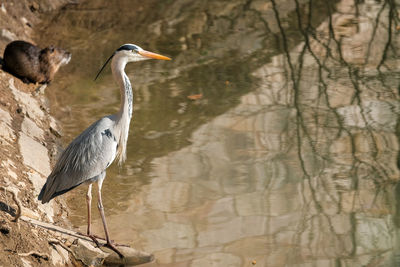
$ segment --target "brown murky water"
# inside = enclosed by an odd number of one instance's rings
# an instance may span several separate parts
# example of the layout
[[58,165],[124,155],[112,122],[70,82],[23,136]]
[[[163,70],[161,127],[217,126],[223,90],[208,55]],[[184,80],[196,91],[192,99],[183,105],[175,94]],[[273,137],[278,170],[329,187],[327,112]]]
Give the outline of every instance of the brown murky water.
[[[105,115],[115,112],[119,106],[119,92],[108,70],[98,82],[92,82],[96,72],[109,55],[123,43],[135,43],[149,50],[171,56],[172,62],[149,61],[128,65],[127,72],[134,86],[135,105],[128,145],[128,160],[122,167],[112,166],[108,171],[103,190],[106,211],[112,239],[155,254],[159,266],[398,266],[400,262],[400,244],[399,127],[400,30],[398,1],[249,0],[215,1],[170,0],[166,1],[92,1],[68,6],[46,23],[39,38],[69,49],[73,55],[70,65],[60,71],[47,93],[65,131],[64,142],[68,142],[92,122]],[[69,193],[72,223],[84,230],[86,221],[85,187]],[[101,221],[96,217],[95,232],[102,233]],[[202,99],[191,100],[186,97],[202,93]]]

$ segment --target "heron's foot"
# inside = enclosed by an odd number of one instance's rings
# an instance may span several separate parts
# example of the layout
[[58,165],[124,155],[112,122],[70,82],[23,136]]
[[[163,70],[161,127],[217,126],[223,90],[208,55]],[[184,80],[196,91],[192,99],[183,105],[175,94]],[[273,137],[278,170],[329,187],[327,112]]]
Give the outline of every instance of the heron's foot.
[[101,245],[97,239],[96,236],[90,234],[86,235],[90,238],[91,238],[98,248],[101,246]]
[[[85,234],[81,232],[76,232],[77,234],[91,238],[96,245],[98,247],[103,246],[107,246],[107,244],[101,243],[97,240],[102,240],[106,241],[106,238],[104,238],[100,236],[93,234]],[[114,240],[110,240],[110,242],[113,246],[130,247],[130,245],[124,244],[115,243]]]
[[116,247],[116,246],[111,243],[113,242],[108,241],[104,246],[109,248],[118,254],[118,255],[122,260],[124,257],[124,256]]

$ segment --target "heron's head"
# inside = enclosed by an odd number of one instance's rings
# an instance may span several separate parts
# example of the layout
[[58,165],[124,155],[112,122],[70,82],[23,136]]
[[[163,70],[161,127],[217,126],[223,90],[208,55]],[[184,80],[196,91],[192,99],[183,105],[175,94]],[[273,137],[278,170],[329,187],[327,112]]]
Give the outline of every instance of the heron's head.
[[147,51],[136,45],[132,44],[124,44],[114,52],[114,57],[124,57],[126,58],[128,62],[133,62],[146,60],[151,59],[167,60],[171,60],[170,58],[154,53]]
[[96,80],[99,75],[104,68],[107,64],[112,58],[119,59],[123,59],[127,61],[125,62],[134,62],[146,60],[151,59],[167,60],[171,60],[171,58],[162,55],[147,51],[136,45],[132,44],[124,44],[115,51],[105,63],[100,70],[95,79]]

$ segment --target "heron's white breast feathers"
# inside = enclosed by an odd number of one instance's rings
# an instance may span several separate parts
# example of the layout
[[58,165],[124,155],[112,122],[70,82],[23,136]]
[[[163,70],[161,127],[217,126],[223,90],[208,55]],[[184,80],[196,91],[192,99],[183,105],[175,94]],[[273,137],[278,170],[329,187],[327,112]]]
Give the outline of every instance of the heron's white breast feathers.
[[117,152],[118,164],[121,165],[126,159],[126,150],[128,137],[129,131],[130,119],[126,119],[125,121],[120,121],[119,125],[118,125],[120,128],[119,134],[120,132],[119,141]]

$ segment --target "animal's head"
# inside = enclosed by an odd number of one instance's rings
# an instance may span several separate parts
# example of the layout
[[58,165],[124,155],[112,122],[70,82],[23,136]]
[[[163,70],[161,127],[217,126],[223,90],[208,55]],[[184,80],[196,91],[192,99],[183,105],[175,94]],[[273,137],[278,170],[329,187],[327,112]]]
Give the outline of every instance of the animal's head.
[[71,58],[71,53],[65,50],[53,46],[49,46],[41,50],[41,57],[45,59],[50,64],[57,65],[58,67],[64,65],[68,64]]
[[41,71],[43,74],[45,78],[44,82],[49,82],[53,80],[55,73],[59,70],[60,66],[68,64],[71,58],[71,53],[65,50],[53,46],[49,46],[41,50],[39,58]]

